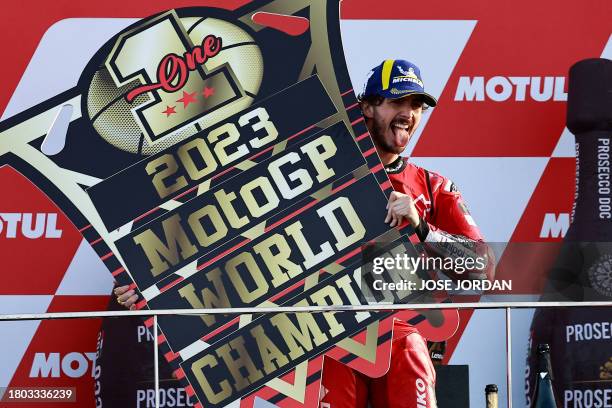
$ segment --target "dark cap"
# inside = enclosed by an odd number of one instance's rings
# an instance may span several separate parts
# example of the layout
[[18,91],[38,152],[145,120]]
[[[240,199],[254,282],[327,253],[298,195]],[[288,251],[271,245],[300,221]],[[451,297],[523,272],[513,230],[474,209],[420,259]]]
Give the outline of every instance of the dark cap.
[[384,61],[379,65],[371,70],[369,74],[363,91],[360,96],[360,98],[377,95],[390,99],[396,99],[411,95],[423,95],[425,103],[430,106],[436,106],[437,100],[432,96],[425,92],[419,68],[410,62],[403,60],[393,60],[389,59]]

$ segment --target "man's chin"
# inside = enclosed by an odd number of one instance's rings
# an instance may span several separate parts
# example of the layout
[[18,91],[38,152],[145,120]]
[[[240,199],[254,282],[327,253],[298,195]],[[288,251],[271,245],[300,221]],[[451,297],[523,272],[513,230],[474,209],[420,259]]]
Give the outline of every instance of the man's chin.
[[406,146],[401,147],[395,146],[391,146],[387,145],[386,147],[385,145],[384,151],[387,153],[396,154],[400,154],[404,151]]

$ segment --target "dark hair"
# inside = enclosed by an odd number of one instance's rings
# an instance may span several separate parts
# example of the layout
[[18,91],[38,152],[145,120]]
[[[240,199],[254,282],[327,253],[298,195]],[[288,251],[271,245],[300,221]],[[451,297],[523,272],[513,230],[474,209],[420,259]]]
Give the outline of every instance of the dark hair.
[[[382,96],[376,94],[365,96],[359,94],[358,98],[358,102],[362,103],[366,103],[373,106],[379,106],[383,102],[385,98]],[[424,111],[428,109],[429,105],[426,104],[422,95],[417,95],[421,101],[423,105],[422,106],[422,110]]]
[[364,102],[370,105],[377,106],[381,104],[385,98],[379,95],[374,94],[372,95],[365,96],[361,95],[358,96],[358,101],[361,102],[359,103]]

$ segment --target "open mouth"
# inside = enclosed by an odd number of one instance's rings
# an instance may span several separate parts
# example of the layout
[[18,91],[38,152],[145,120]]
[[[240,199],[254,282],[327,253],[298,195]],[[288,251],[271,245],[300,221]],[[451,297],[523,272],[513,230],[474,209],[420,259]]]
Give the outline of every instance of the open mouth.
[[406,146],[409,140],[410,136],[410,131],[411,127],[408,123],[402,122],[391,122],[391,129],[394,135],[394,139],[393,142],[395,146],[400,147]]

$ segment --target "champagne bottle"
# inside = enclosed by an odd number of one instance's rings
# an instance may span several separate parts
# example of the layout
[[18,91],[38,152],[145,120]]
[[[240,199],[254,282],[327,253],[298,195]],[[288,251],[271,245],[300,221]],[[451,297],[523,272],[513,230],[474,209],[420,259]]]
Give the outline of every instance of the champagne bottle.
[[485,388],[486,408],[498,408],[498,388],[496,384],[488,384]]
[[551,271],[544,300],[581,301],[608,300],[612,299],[612,104],[612,60],[597,58],[580,61],[570,68],[569,75],[567,114],[567,127],[575,135],[576,145],[576,190],[574,206],[572,210],[572,223],[565,237],[562,249]]
[[535,389],[532,400],[532,406],[535,408],[557,408],[555,399],[552,382],[552,371],[550,361],[550,348],[548,344],[538,344],[538,365]]

